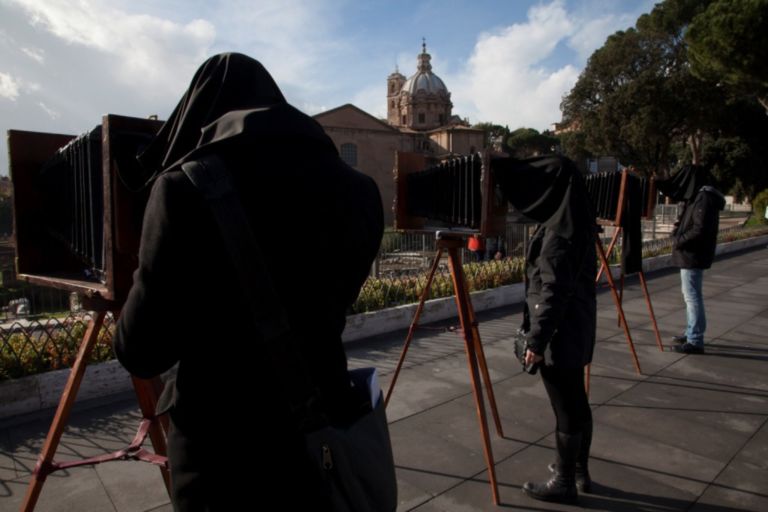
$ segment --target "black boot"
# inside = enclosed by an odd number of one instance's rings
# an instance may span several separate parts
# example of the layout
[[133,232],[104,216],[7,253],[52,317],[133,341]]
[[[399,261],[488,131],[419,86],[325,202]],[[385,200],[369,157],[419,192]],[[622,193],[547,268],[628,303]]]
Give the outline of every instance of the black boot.
[[568,434],[556,431],[557,459],[553,474],[549,481],[541,484],[526,482],[521,491],[530,497],[538,500],[565,503],[578,503],[578,494],[575,482],[575,471],[577,459],[581,445],[582,433]]
[[[575,467],[575,480],[576,486],[579,492],[590,493],[592,482],[589,472],[588,463],[592,437],[592,421],[584,426],[580,448]],[[557,464],[551,463],[548,467],[551,473],[557,472]]]
[[576,485],[579,492],[590,493],[592,482],[589,472],[588,465],[590,451],[591,447],[593,425],[590,420],[584,427],[578,456],[576,462],[575,474],[576,478]]

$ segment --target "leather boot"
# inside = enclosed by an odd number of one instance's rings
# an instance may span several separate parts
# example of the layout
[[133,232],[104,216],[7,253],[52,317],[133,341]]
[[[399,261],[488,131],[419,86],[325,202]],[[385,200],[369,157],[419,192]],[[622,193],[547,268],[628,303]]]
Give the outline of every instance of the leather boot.
[[[575,478],[576,486],[579,492],[590,493],[592,482],[588,467],[588,463],[592,437],[592,421],[584,426],[579,453],[576,461],[575,472]],[[548,467],[551,473],[555,473],[557,469],[556,463],[551,463]]]
[[581,445],[582,433],[568,434],[556,431],[557,459],[552,477],[545,483],[538,483],[526,482],[522,489],[523,493],[530,497],[538,500],[565,503],[578,503],[578,493],[575,483],[575,468]]
[[593,425],[591,421],[584,426],[579,453],[576,462],[576,468],[575,472],[576,480],[576,485],[579,492],[590,493],[592,482],[588,467],[589,456],[591,447]]

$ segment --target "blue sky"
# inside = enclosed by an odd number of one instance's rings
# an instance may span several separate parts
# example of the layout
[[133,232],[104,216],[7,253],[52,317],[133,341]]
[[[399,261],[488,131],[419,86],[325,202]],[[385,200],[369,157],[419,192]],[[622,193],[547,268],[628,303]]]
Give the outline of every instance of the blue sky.
[[[391,0],[387,1],[339,0],[0,0],[0,128],[79,134],[95,126],[106,113],[144,117],[153,114],[167,116],[187,86],[196,68],[209,56],[223,51],[238,51],[259,59],[271,72],[290,103],[311,115],[349,102],[378,117],[386,113],[386,77],[397,68],[407,77],[416,71],[416,60],[424,36],[435,72],[451,90],[455,113],[474,122],[488,121],[516,128],[525,126],[543,130],[560,120],[559,100],[571,89],[591,53],[613,32],[631,27],[640,14],[651,11],[654,0]],[[0,174],[8,174],[6,147],[0,147]]]

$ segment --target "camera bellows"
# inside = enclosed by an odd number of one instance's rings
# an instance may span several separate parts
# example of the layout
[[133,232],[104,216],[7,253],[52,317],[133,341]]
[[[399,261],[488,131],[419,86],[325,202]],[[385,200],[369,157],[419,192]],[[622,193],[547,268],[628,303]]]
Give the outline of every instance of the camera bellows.
[[103,242],[104,224],[103,199],[104,193],[101,142],[102,127],[97,125],[93,130],[74,139],[61,149],[43,166],[38,177],[41,191],[48,199],[48,204],[44,211],[43,221],[48,234],[63,245],[83,263],[84,277],[103,281],[104,271],[104,255],[105,251]]

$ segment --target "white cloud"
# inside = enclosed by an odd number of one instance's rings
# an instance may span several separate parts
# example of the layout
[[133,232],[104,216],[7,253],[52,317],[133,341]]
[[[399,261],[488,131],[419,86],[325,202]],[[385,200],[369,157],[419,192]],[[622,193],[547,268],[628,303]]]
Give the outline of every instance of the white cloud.
[[11,101],[15,101],[19,95],[20,83],[12,76],[8,74],[0,72],[0,98],[4,98]]
[[593,52],[604,44],[607,37],[620,29],[633,26],[637,16],[632,16],[628,14],[618,15],[609,14],[591,19],[579,24],[578,28],[568,40],[568,46],[572,48],[579,56],[585,62]]
[[[586,2],[578,7],[578,12],[569,12],[563,0],[554,0],[547,4],[539,4],[529,9],[526,22],[513,24],[479,36],[473,52],[464,71],[450,80],[457,85],[451,86],[456,112],[463,116],[470,114],[472,122],[486,121],[509,125],[510,129],[526,126],[544,130],[561,119],[560,103],[576,82],[581,69],[590,55],[603,44],[608,35],[633,25],[639,13],[614,14],[608,9],[609,5],[602,1]],[[552,63],[556,50],[560,51],[564,45],[575,53],[575,59],[557,61],[554,70]]]
[[365,111],[375,117],[381,119],[386,119],[387,115],[386,110],[387,104],[385,95],[386,93],[386,85],[379,84],[374,86],[370,86],[360,91],[354,95],[350,102],[359,108]]
[[[493,32],[480,34],[465,72],[459,77],[454,95],[456,104],[468,107],[468,113],[477,117],[472,122],[488,121],[508,125],[512,130],[523,125],[541,130],[548,128],[550,124],[560,119],[559,105],[563,94],[572,87],[578,76],[578,71],[571,65],[566,65],[554,71],[548,71],[542,64],[554,51],[559,42],[574,32],[574,25],[560,0],[546,5],[537,5],[529,10],[527,22],[512,25]],[[461,116],[465,114],[457,109]]]
[[45,104],[42,102],[38,102],[38,106],[49,116],[51,120],[56,120],[60,117],[60,113],[50,108]]
[[26,55],[40,64],[44,64],[45,58],[45,54],[44,50],[38,48],[34,48],[22,47],[21,50]]
[[[152,91],[152,95],[176,93],[190,77],[195,68],[203,59],[215,38],[216,31],[209,22],[202,20],[193,20],[185,24],[177,23],[149,15],[133,14],[109,7],[108,3],[91,0],[82,0],[75,2],[68,0],[9,0],[24,9],[28,14],[33,25],[52,34],[69,45],[87,48],[112,59],[111,68],[102,70],[102,73],[114,73],[115,78],[122,83],[135,85],[139,76],[142,87],[136,90]],[[25,51],[29,56],[42,56],[42,49],[33,54]]]

